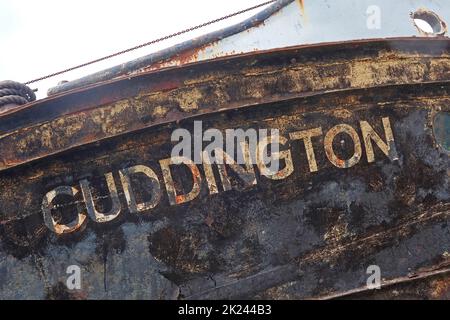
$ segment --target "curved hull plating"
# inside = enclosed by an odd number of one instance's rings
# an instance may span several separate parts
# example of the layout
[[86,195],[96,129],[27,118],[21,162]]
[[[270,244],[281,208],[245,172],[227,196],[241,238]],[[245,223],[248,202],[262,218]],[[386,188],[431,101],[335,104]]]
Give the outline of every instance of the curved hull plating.
[[[318,298],[342,296],[391,297],[397,291],[401,297],[448,298],[449,217],[450,211],[448,134],[450,103],[450,42],[444,39],[408,39],[361,41],[289,48],[213,60],[112,81],[49,98],[0,117],[2,159],[0,163],[0,298],[139,298],[162,299],[193,298]],[[192,134],[193,150],[199,146],[201,152],[209,143],[201,138],[208,128],[226,134],[227,129],[257,130],[277,129],[280,137],[279,168],[269,174],[261,162],[245,164],[207,164],[203,160],[174,164],[172,133],[181,128]],[[369,266],[379,266],[382,290],[372,291],[366,287]],[[76,265],[81,272],[80,288],[67,289],[67,268]],[[252,147],[257,151],[262,140]]]

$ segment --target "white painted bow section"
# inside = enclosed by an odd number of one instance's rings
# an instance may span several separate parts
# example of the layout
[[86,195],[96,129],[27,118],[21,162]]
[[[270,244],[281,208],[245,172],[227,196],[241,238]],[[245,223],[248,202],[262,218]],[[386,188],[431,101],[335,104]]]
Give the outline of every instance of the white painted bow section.
[[[181,58],[175,57],[169,61],[149,69],[156,69],[231,55],[263,50],[267,50],[291,46],[353,40],[383,38],[421,36],[437,36],[432,33],[426,34],[426,31],[432,31],[432,26],[426,21],[419,19],[414,20],[411,14],[421,9],[435,14],[440,17],[443,22],[450,22],[450,12],[448,0],[403,0],[399,1],[383,0],[296,0],[282,8],[259,25],[202,47],[190,56]],[[422,28],[425,32],[420,32],[418,26]]]

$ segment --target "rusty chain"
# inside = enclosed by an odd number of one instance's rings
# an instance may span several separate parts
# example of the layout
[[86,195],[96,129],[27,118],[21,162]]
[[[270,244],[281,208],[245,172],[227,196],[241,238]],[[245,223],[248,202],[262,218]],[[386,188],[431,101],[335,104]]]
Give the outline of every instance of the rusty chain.
[[270,0],[248,8],[238,11],[216,19],[182,30],[150,41],[118,52],[80,64],[60,71],[25,82],[26,85],[33,83],[56,76],[77,69],[99,62],[133,51],[144,47],[153,44],[187,33],[213,24],[247,12],[269,4],[277,1],[275,0]]

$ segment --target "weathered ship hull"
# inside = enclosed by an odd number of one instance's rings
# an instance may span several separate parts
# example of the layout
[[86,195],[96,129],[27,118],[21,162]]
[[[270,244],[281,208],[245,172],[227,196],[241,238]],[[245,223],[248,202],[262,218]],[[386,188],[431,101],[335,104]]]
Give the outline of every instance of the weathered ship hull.
[[[264,298],[283,299],[353,297],[448,298],[450,293],[449,260],[450,234],[448,224],[450,210],[448,133],[450,105],[450,42],[445,39],[408,39],[362,41],[295,47],[225,58],[142,74],[55,96],[0,117],[2,159],[0,165],[0,298],[132,298],[173,299]],[[203,129],[278,129],[281,136],[281,169],[274,175],[266,175],[259,164],[249,168],[201,164],[169,165],[173,145],[171,134],[178,127],[194,133],[194,121],[202,121]],[[71,264],[81,267],[82,285],[80,290],[66,289],[67,269]],[[368,266],[379,265],[383,281],[381,291],[366,288]]]

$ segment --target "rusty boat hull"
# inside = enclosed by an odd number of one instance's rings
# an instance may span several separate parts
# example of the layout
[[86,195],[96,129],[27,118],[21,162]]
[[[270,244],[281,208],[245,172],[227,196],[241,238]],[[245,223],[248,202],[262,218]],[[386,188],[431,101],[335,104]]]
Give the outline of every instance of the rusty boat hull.
[[[0,116],[0,275],[0,299],[101,299],[110,298],[174,299],[209,299],[252,298],[273,299],[378,298],[450,298],[449,180],[450,40],[437,38],[405,38],[356,41],[292,47],[245,54],[141,73],[58,94]],[[181,127],[192,133],[198,120],[204,129],[278,129],[281,137],[280,154],[281,168],[275,175],[266,175],[259,164],[245,166],[194,164],[171,164],[172,132]],[[82,287],[78,290],[66,289],[67,269],[71,264],[81,267]],[[380,266],[382,279],[381,290],[369,290],[366,285],[368,266]]]

